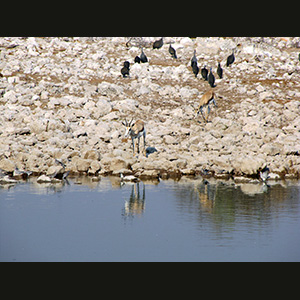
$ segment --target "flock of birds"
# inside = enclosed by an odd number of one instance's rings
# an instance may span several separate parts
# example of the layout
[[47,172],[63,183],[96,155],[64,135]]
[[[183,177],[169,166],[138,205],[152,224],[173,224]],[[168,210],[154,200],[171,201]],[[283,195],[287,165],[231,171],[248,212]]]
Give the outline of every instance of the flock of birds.
[[[209,73],[207,69],[205,64],[204,67],[200,70],[202,78],[206,81],[208,81],[209,84],[212,88],[215,87],[215,77],[212,71],[211,67]],[[194,54],[191,60],[191,65],[193,73],[197,78],[199,71],[199,69],[198,64],[196,56],[196,50],[194,50]],[[141,48],[141,52],[140,56],[136,56],[134,60],[134,63],[144,63],[148,62],[148,59],[143,50],[143,48]],[[123,66],[121,70],[121,74],[122,74],[124,78],[128,76],[129,76],[130,67],[130,63],[129,61],[125,61]],[[157,40],[153,43],[153,49],[159,49],[163,46],[164,42],[162,37],[161,39]],[[235,61],[234,50],[233,50],[232,54],[227,57],[226,66],[229,67]],[[169,52],[172,57],[172,58],[177,59],[176,51],[172,46],[170,43],[169,48]],[[223,77],[223,70],[221,66],[220,62],[218,62],[217,73],[220,79]]]

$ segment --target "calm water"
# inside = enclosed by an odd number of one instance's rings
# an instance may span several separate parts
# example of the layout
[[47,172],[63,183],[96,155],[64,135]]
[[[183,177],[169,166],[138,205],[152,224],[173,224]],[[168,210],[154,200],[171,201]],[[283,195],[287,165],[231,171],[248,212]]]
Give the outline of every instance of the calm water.
[[211,180],[207,185],[201,180],[182,179],[178,182],[170,180],[158,183],[144,182],[120,186],[117,178],[102,178],[100,182],[93,182],[88,178],[82,179],[82,184],[77,184],[78,179],[70,179],[69,184],[41,185],[33,181],[12,186],[0,186],[0,261],[300,261],[300,181],[271,183],[268,187],[261,184],[244,184],[236,185],[232,182]]

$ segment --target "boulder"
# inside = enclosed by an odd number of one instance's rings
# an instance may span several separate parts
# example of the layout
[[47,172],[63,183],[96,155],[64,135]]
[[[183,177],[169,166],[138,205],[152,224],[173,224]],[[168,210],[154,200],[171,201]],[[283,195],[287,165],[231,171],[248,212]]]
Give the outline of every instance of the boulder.
[[234,172],[238,174],[247,175],[253,175],[258,173],[260,169],[264,168],[266,165],[266,161],[263,159],[259,157],[253,156],[243,156],[239,157],[239,156],[231,159],[231,164],[234,169]]
[[81,157],[75,156],[72,158],[72,162],[75,166],[77,171],[80,172],[88,172],[89,169],[91,164],[91,160],[89,159],[85,159]]
[[123,169],[129,169],[130,167],[130,163],[129,161],[124,159],[123,157],[117,156],[118,157],[113,157],[110,162],[109,169],[112,171],[117,171]]
[[16,166],[14,162],[12,160],[4,158],[0,160],[0,169],[1,169],[8,172],[12,172],[14,171]]
[[174,137],[169,135],[165,135],[163,138],[163,142],[166,144],[171,144],[175,145],[173,144],[178,144],[178,140]]
[[40,183],[49,183],[53,180],[48,176],[43,174],[44,175],[42,175],[37,178],[37,182]]
[[282,145],[278,143],[266,143],[268,144],[264,144],[261,148],[261,151],[265,154],[273,156],[279,154],[281,152],[283,145]]
[[131,112],[135,111],[138,107],[139,106],[138,101],[131,99],[124,99],[126,100],[122,100],[114,101],[113,104],[113,108],[119,110],[120,112],[124,112],[131,111]]

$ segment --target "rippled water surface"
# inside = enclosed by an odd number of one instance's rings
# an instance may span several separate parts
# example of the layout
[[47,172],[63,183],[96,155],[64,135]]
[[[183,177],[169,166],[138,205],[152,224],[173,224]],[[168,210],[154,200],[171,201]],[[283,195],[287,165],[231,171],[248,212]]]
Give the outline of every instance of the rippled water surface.
[[103,178],[98,183],[87,179],[71,179],[65,185],[37,184],[34,180],[13,186],[0,185],[0,261],[300,261],[300,182],[294,181],[271,183],[267,186],[260,184],[235,184],[231,182],[211,180],[207,183],[201,179],[182,179],[178,182],[171,180],[158,183],[148,182],[120,185],[119,178]]

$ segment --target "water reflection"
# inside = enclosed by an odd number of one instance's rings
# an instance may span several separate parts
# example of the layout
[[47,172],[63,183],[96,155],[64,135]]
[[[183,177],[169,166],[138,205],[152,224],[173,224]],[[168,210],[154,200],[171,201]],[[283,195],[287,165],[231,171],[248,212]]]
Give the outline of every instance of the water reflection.
[[[123,216],[126,217],[132,217],[136,215],[142,215],[144,211],[145,207],[145,184],[138,182],[137,183],[133,183],[132,186],[131,192],[128,200],[125,201],[125,207],[124,205]],[[140,191],[140,186],[142,186],[142,191]]]
[[64,191],[66,186],[70,186],[70,183],[68,179],[65,179],[65,180],[54,182],[56,183],[38,183],[35,181],[31,181],[33,185],[33,189],[35,190],[35,193],[44,194],[49,194],[60,193]]
[[216,193],[217,189],[213,186],[206,180],[204,180],[202,184],[195,185],[194,190],[195,188],[198,198],[198,199],[201,205],[201,207],[207,211],[212,212],[215,202]]
[[274,219],[279,218],[279,214],[286,212],[290,215],[295,215],[299,214],[299,201],[300,195],[299,182],[290,183],[284,182],[275,182],[269,185],[262,183],[244,183],[236,184],[232,181],[223,182],[219,180],[213,180],[209,182],[201,179],[202,180],[187,181],[176,188],[173,191],[177,200],[177,206],[183,217],[196,219],[199,226],[212,226],[211,231],[215,233],[223,231],[234,230],[241,224],[245,225],[244,230],[247,230],[254,226],[257,229],[266,229],[268,224],[270,224]]

